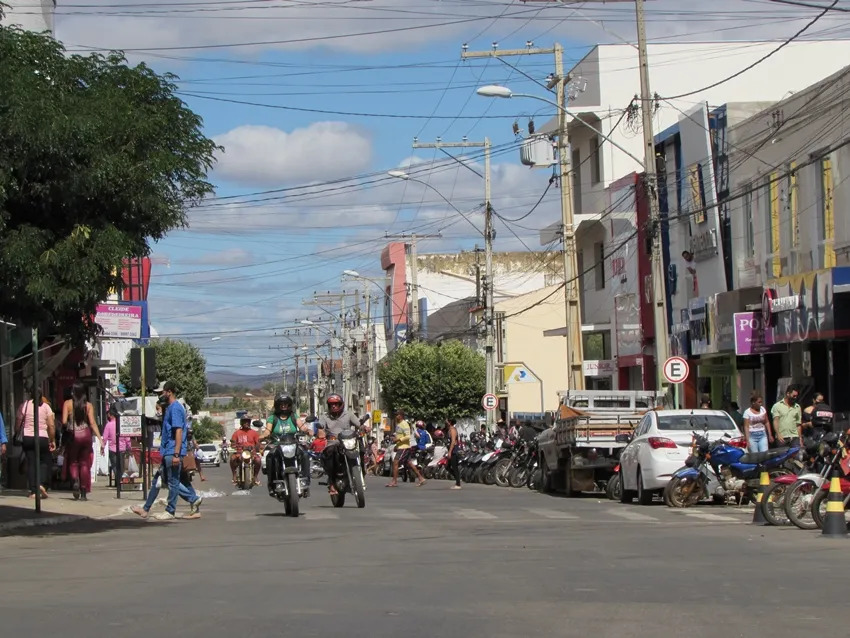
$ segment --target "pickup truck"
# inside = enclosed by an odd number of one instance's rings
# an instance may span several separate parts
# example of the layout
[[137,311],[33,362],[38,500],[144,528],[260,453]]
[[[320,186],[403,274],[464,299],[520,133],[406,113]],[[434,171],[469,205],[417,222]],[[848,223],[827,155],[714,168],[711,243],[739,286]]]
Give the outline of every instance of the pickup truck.
[[559,391],[559,408],[550,418],[553,424],[537,437],[541,472],[541,492],[560,491],[572,496],[585,491],[602,491],[618,463],[621,450],[626,446],[635,426],[646,412],[659,406],[665,393],[653,391],[597,391]]

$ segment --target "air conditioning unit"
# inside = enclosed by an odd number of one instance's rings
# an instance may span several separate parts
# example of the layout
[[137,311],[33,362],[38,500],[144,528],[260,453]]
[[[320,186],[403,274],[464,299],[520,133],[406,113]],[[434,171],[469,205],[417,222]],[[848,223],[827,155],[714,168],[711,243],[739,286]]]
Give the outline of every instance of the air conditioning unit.
[[532,168],[548,168],[556,164],[555,153],[553,143],[547,135],[533,135],[523,139],[520,150],[521,163]]

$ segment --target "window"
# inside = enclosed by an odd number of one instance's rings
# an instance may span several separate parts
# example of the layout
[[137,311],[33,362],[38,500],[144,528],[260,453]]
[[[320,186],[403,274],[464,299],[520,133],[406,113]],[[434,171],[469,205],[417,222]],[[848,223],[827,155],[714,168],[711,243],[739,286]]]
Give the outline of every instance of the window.
[[773,190],[770,175],[765,177],[764,194],[764,216],[765,224],[766,246],[766,251],[768,255],[774,253],[773,235],[772,208]]
[[581,160],[580,151],[577,147],[572,149],[572,163],[570,167],[572,178],[573,200],[574,214],[582,214],[582,199]]
[[820,267],[828,268],[835,265],[835,256],[833,248],[834,232],[834,201],[832,167],[829,155],[823,157],[815,164],[818,172],[817,177],[819,186],[818,193],[818,242],[822,245]]
[[595,274],[595,286],[596,290],[605,290],[605,265],[604,242],[597,242],[594,246],[594,256],[595,262],[594,266]]
[[600,140],[598,136],[593,136],[590,140],[590,146],[591,160],[590,164],[591,176],[591,184],[593,185],[598,184],[601,180],[601,155]]
[[694,431],[699,432],[706,429],[715,431],[719,430],[724,431],[732,431],[738,429],[731,417],[712,414],[701,414],[697,413],[692,415],[688,414],[684,414],[672,416],[658,416],[658,430],[665,431]]
[[576,275],[578,283],[579,297],[581,301],[581,319],[584,323],[585,304],[584,302],[585,288],[585,277],[584,254],[583,250],[577,250],[577,271]]
[[754,247],[755,241],[753,211],[753,195],[750,185],[746,185],[743,201],[744,233],[744,255],[751,258],[754,256]]

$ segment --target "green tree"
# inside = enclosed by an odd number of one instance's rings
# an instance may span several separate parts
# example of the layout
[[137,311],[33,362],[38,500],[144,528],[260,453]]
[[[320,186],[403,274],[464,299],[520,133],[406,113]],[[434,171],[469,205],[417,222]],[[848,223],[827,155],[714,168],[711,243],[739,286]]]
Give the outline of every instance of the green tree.
[[199,444],[216,442],[221,440],[225,434],[225,429],[223,424],[208,416],[204,416],[193,424],[193,433],[195,438]]
[[47,36],[0,25],[0,184],[0,315],[64,334],[78,341],[96,334],[99,328],[89,319],[111,290],[120,285],[123,259],[150,254],[150,240],[159,241],[170,231],[187,225],[187,212],[214,191],[206,176],[218,147],[202,134],[202,120],[175,95],[175,76],[158,74],[144,64],[130,67],[121,53],[69,55],[61,43]]
[[[154,339],[150,344],[156,353],[157,380],[160,382],[171,381],[176,384],[178,391],[178,396],[183,398],[190,406],[193,412],[197,412],[203,407],[203,403],[206,393],[206,376],[205,372],[206,362],[199,349],[191,343],[170,339]],[[131,387],[130,378],[129,353],[126,360],[119,370],[120,382],[132,392],[138,392],[141,388]]]
[[476,416],[480,411],[480,402],[485,390],[485,360],[480,354],[468,348],[458,341],[450,341],[437,345],[418,342],[406,344],[389,355],[387,359],[379,368],[378,374],[385,400],[392,410],[401,409],[415,417],[439,422],[449,417],[461,418]]

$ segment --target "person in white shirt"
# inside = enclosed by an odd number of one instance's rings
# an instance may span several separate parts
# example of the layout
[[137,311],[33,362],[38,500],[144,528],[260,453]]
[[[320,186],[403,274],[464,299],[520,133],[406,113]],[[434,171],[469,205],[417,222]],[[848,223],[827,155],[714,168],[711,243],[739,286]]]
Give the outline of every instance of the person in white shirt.
[[743,412],[744,433],[746,438],[748,451],[754,453],[768,451],[769,443],[773,443],[773,436],[769,418],[766,410],[763,406],[763,400],[760,392],[754,390],[751,395],[750,402],[750,407]]

